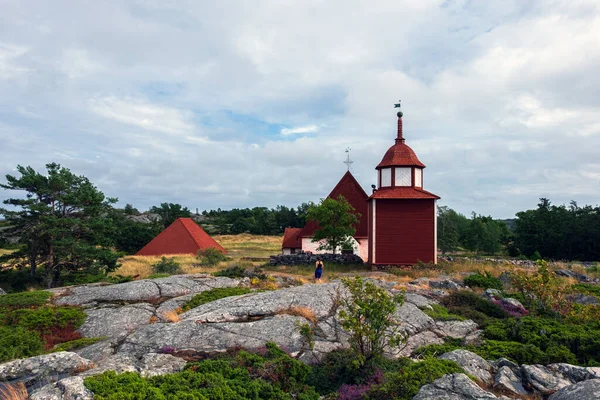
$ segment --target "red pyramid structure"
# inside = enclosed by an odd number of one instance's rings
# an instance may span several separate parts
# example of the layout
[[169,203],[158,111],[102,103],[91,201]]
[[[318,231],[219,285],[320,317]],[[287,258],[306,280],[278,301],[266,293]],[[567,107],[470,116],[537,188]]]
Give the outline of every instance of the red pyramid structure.
[[224,253],[227,251],[213,239],[199,226],[190,218],[179,218],[170,225],[139,251],[135,254],[143,256],[157,256],[177,254],[196,254],[199,250],[211,247],[219,250]]

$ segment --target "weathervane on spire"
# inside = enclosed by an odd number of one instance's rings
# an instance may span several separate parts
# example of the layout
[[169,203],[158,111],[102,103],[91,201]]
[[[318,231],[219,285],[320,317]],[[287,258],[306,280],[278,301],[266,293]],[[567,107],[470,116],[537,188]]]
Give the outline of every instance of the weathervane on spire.
[[[394,108],[401,108],[401,100],[399,100],[399,102],[394,104]],[[399,110],[399,112],[397,114],[399,118],[402,117],[403,114],[401,110]]]
[[351,150],[348,146],[345,151],[347,154],[347,158],[344,162],[345,165],[346,163],[348,170],[349,171],[350,171],[350,167],[353,162],[353,161],[350,160],[350,150]]

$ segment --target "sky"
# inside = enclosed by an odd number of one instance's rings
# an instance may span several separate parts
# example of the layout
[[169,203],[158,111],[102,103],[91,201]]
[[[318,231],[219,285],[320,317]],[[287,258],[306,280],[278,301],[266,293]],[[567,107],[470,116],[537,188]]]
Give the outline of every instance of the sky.
[[[425,0],[296,0],[214,1],[138,0],[68,1],[0,0],[0,182],[19,165],[29,165],[42,173],[47,163],[56,162],[89,179],[105,194],[143,210],[163,202],[180,203],[192,209],[292,206],[326,197],[345,172],[346,147],[351,149],[352,172],[367,192],[376,180],[375,167],[396,138],[396,102],[402,100],[405,139],[426,166],[423,188],[440,196],[440,203],[469,216],[471,212],[509,219],[518,211],[535,208],[540,197],[547,197],[555,204],[599,204],[600,191],[600,2],[594,0],[429,1]],[[0,200],[14,195],[0,189]]]

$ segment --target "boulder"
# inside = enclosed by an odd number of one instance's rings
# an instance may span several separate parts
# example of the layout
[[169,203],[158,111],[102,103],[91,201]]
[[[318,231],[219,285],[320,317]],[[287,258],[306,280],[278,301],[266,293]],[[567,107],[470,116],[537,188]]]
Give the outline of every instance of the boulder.
[[477,324],[471,320],[466,320],[464,321],[435,321],[435,326],[434,331],[439,335],[443,337],[448,337],[461,339],[466,337],[474,333],[478,328]]
[[7,294],[1,287],[0,290],[0,295],[6,295]]
[[489,300],[496,299],[500,299],[503,297],[501,292],[500,291],[496,289],[489,288],[485,290],[482,295],[483,297]]
[[494,383],[494,388],[502,390],[502,391],[518,395],[524,396],[529,394],[525,389],[522,384],[520,377],[516,375],[514,371],[510,367],[506,366],[502,366],[498,371],[495,376]]
[[431,280],[429,281],[429,285],[431,288],[438,289],[454,290],[458,290],[462,288],[462,285],[461,285],[454,281],[450,279],[443,279],[441,280]]
[[463,368],[465,372],[473,376],[477,379],[486,384],[491,384],[493,380],[491,373],[492,369],[492,365],[487,361],[478,355],[469,351],[461,349],[458,349],[444,354],[438,357],[440,359],[450,360],[455,362]]
[[523,378],[523,382],[527,382],[534,389],[545,395],[551,394],[573,383],[569,379],[564,378],[562,374],[555,372],[548,368],[541,365],[522,365],[521,370]]
[[562,388],[550,396],[548,400],[575,400],[600,399],[600,379],[591,379],[569,386]]
[[434,344],[443,344],[445,341],[433,332],[429,331],[424,331],[411,336],[410,336],[405,344],[400,351],[399,356],[406,357],[411,356],[415,351],[424,346]]
[[111,285],[95,286],[81,286],[70,288],[66,294],[54,300],[55,305],[95,306],[99,303],[144,302],[152,302],[167,298],[177,297],[192,293],[198,293],[218,287],[234,287],[239,285],[239,280],[223,277],[211,277],[207,275],[182,275],[150,280],[143,280]]
[[146,303],[138,303],[121,307],[115,306],[108,306],[85,310],[87,317],[84,323],[78,330],[84,337],[117,337],[130,332],[138,328],[139,326],[149,324],[151,317],[155,315],[155,311],[154,307]]
[[405,302],[411,303],[417,307],[422,310],[427,309],[431,309],[431,304],[439,304],[434,300],[432,300],[426,297],[416,293],[405,293]]
[[57,352],[54,353],[16,360],[6,363],[0,365],[0,381],[18,381],[22,382],[27,386],[35,385],[39,381],[52,382],[68,376],[72,374],[82,372],[95,366],[90,360],[83,358],[72,352]]
[[33,392],[30,396],[30,400],[92,400],[94,396],[92,392],[87,389],[84,385],[84,378],[77,376],[71,377],[60,380],[58,382],[47,385],[40,389]]
[[573,278],[581,282],[595,282],[595,279],[587,275],[577,272],[570,270],[563,269],[555,270],[555,274],[562,277]]
[[141,360],[139,369],[142,376],[147,377],[175,373],[183,370],[187,362],[181,358],[168,354],[149,353],[143,356]]
[[561,375],[564,379],[568,380],[573,383],[577,383],[586,380],[592,379],[596,379],[600,378],[600,367],[584,367],[563,363],[557,363],[553,364],[547,365],[547,369],[557,374]]
[[465,375],[460,373],[446,375],[436,380],[430,384],[422,386],[413,400],[474,400],[497,399],[495,395],[484,390]]
[[435,321],[416,306],[414,304],[405,302],[402,306],[398,308],[395,314],[396,318],[402,322],[401,329],[408,335],[413,335],[428,330],[432,330],[435,326]]
[[567,297],[568,300],[573,302],[576,303],[584,305],[596,305],[600,304],[600,300],[596,296],[588,295],[580,293],[575,293],[577,294],[572,294],[568,296]]

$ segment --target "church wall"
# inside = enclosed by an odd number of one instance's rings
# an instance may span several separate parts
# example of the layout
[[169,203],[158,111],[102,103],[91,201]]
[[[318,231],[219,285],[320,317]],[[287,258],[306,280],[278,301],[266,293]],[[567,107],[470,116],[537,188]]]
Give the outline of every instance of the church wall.
[[282,250],[282,254],[287,255],[293,254],[291,252],[291,249],[289,248],[283,248]]
[[376,204],[375,221],[375,264],[416,264],[420,261],[426,263],[436,261],[435,237],[435,200],[378,200]]

